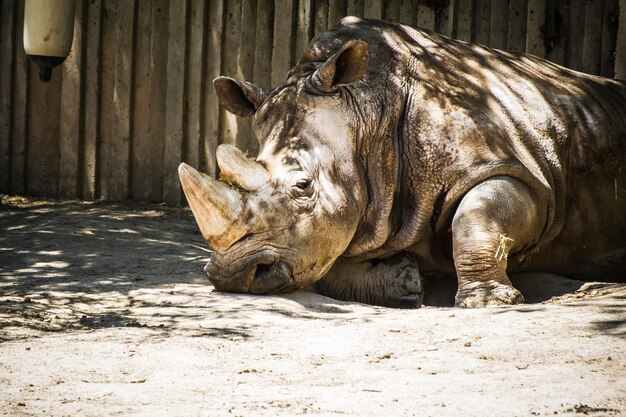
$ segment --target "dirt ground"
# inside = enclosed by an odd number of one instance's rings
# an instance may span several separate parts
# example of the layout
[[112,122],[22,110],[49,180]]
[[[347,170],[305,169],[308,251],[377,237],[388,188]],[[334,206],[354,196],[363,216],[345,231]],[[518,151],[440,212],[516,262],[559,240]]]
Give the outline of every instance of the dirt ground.
[[201,271],[210,255],[188,210],[163,207],[46,201],[0,196],[0,412],[8,416],[102,416],[106,415],[189,416],[562,416],[567,415],[626,416],[626,285],[572,281],[548,275],[524,276],[516,282],[531,304],[473,310],[435,307],[406,311],[335,301],[306,290],[285,296],[250,296],[215,293]]

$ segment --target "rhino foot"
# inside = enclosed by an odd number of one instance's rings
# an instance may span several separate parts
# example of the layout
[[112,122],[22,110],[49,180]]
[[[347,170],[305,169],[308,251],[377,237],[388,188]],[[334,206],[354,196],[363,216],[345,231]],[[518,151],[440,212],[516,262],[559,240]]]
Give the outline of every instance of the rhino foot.
[[387,291],[384,291],[384,296],[380,298],[377,304],[388,307],[403,308],[420,308],[422,304],[423,298],[422,279],[415,263],[405,257],[397,261],[388,263],[387,266],[394,268],[397,275],[394,279],[389,279]]
[[474,283],[472,287],[459,288],[455,298],[455,305],[458,307],[477,308],[495,305],[511,305],[524,303],[524,299],[521,293],[516,289],[509,285],[491,281],[487,282]]
[[322,294],[337,299],[395,308],[420,308],[423,300],[423,291],[422,280],[416,262],[407,256],[400,255],[389,259],[373,261],[360,261],[347,258],[340,258],[326,276],[313,286]]

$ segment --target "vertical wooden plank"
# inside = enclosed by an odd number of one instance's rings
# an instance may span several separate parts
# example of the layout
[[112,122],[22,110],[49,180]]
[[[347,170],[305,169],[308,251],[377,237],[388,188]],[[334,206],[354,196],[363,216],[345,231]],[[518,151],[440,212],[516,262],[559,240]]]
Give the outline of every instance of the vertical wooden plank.
[[29,80],[30,88],[28,98],[28,136],[26,166],[26,192],[32,195],[52,197],[56,197],[58,192],[59,158],[59,134],[61,71],[58,67],[53,71],[51,80],[46,83],[39,80],[39,67],[31,64],[29,74]]
[[473,41],[485,45],[489,45],[491,32],[491,0],[476,0],[475,17],[475,24]]
[[[257,17],[255,42],[254,69],[254,82],[259,85],[266,88],[271,86],[271,54],[273,43],[274,21],[274,13],[273,0],[257,0]],[[302,51],[308,42],[307,37],[312,36],[310,18],[311,8],[310,3],[303,0],[298,4],[308,3],[310,7],[306,11],[301,8],[303,24],[308,25],[308,31],[305,26],[297,28],[302,31],[297,33],[297,43]],[[305,17],[308,12],[309,17]]]
[[315,0],[314,21],[314,36],[326,30],[328,26],[328,16],[329,4],[328,0]]
[[[225,20],[224,27],[222,73],[226,76],[237,78],[237,60],[239,51],[238,46],[240,40],[241,22],[241,1],[225,1]],[[236,143],[238,125],[237,117],[228,111],[223,111],[221,114],[221,138],[223,142],[232,144]]]
[[288,71],[292,65],[293,47],[292,37],[293,29],[293,3],[289,0],[275,0],[274,34],[273,39],[272,64],[272,85],[274,86],[283,81]]
[[224,75],[232,77],[237,77],[238,48],[241,34],[241,1],[225,1],[225,13],[224,36],[223,41],[224,45],[222,66]]
[[387,1],[383,2],[383,19],[394,22],[398,22],[400,17],[400,1],[396,1],[390,0],[392,1]]
[[150,123],[153,104],[150,100],[151,79],[154,75],[154,69],[151,64],[151,58],[152,50],[151,45],[152,29],[151,24],[152,6],[150,0],[137,0],[137,16],[135,20],[135,51],[133,58],[134,76],[131,87],[134,91],[132,97],[134,110],[131,116],[132,139],[131,148],[130,175],[130,184],[129,197],[135,199],[146,199],[149,189],[150,176],[152,169],[151,147],[154,141],[154,131]]
[[362,0],[350,0],[348,1],[347,10],[347,15],[349,15],[359,17],[363,17],[364,15],[364,1]]
[[529,53],[542,58],[546,55],[545,50],[544,39],[542,34],[542,30],[545,30],[546,18],[546,0],[529,0],[527,8],[527,27],[525,51]]
[[238,78],[249,81],[253,81],[254,71],[254,58],[256,50],[255,48],[256,26],[257,22],[256,18],[257,0],[242,0],[241,19],[242,29],[240,33],[239,51],[237,64],[238,68],[237,73]]
[[11,160],[11,138],[12,134],[11,129],[13,81],[12,77],[14,36],[15,14],[14,1],[2,1],[0,4],[0,58],[0,99],[0,193],[10,193]]
[[153,29],[151,45],[151,61],[150,65],[154,68],[151,80],[150,94],[151,110],[151,127],[153,131],[154,144],[149,153],[152,167],[149,185],[150,191],[147,196],[148,201],[159,202],[163,199],[164,169],[165,127],[166,106],[167,72],[167,58],[168,32],[167,28],[169,17],[169,0],[153,0],[152,5],[153,9],[151,25]]
[[[296,61],[300,58],[313,36],[312,13],[313,0],[300,0],[298,3],[298,11],[296,31],[296,40],[295,53]],[[259,54],[264,54],[265,50],[256,48]]]
[[383,8],[384,4],[383,0],[364,0],[364,17],[374,19],[381,19],[383,15]]
[[514,52],[524,52],[526,45],[526,33],[527,11],[527,0],[510,0],[509,5],[508,33],[507,44],[507,50]]
[[16,10],[13,28],[13,38],[15,41],[13,45],[13,97],[12,101],[13,109],[11,132],[12,132],[11,153],[11,192],[17,194],[21,194],[25,192],[26,172],[27,145],[28,129],[28,115],[27,111],[29,90],[28,75],[30,71],[30,64],[25,54],[23,46],[23,27],[24,5],[23,0],[16,3]]
[[489,43],[490,47],[504,50],[507,48],[508,30],[508,2],[499,0],[492,0],[491,11],[491,19]]
[[576,0],[570,0],[568,9],[567,44],[565,54],[565,65],[572,69],[580,71],[582,70],[582,49],[585,33],[584,35],[585,25],[585,2],[581,2]]
[[599,75],[601,71],[602,45],[602,40],[603,6],[604,0],[587,0],[585,3],[585,25],[583,45],[583,62],[582,71],[590,74]]
[[167,70],[166,92],[165,99],[166,104],[165,121],[165,134],[163,172],[163,200],[170,205],[178,205],[181,200],[181,190],[176,168],[182,160],[184,107],[185,71],[186,29],[187,1],[175,2],[171,1],[169,6],[168,21]]
[[429,5],[419,4],[417,8],[417,26],[426,29],[431,30],[435,30],[435,11]]
[[347,0],[329,0],[329,5],[328,24],[327,28],[329,29],[333,28],[338,24],[341,19],[347,15]]
[[[206,165],[201,167],[203,171],[215,176],[217,172],[215,156],[215,150],[220,142],[220,113],[218,100],[213,90],[212,80],[221,75],[222,59],[222,49],[223,45],[222,41],[224,16],[224,5],[222,1],[212,1],[209,6],[207,23],[208,27],[207,40],[206,69],[207,82],[205,84],[205,104],[204,133],[205,137],[204,142],[204,159]],[[255,61],[255,72],[260,70],[261,66]],[[263,1],[259,0],[257,11],[260,11]],[[257,43],[262,39],[257,35]],[[269,80],[269,71],[267,71],[267,79]],[[269,53],[270,49],[262,49]],[[261,18],[261,14],[256,18]],[[272,26],[268,22],[268,26]]]
[[564,65],[565,55],[565,50],[567,39],[567,33],[566,29],[568,26],[567,16],[568,18],[567,2],[556,0],[546,0],[546,15],[544,28],[542,32],[543,39],[546,50],[545,56],[547,59],[560,65]]
[[455,9],[455,20],[453,36],[454,38],[465,41],[472,41],[473,27],[474,7],[473,0],[458,0]]
[[103,9],[102,39],[104,40],[102,50],[102,79],[101,104],[102,114],[100,128],[100,139],[99,166],[101,170],[100,181],[100,197],[109,201],[116,201],[128,198],[130,151],[130,134],[131,92],[133,45],[133,23],[135,15],[135,3],[122,0],[109,0],[102,3]]
[[[601,69],[600,74],[605,77],[613,77],[615,68],[615,58],[618,23],[620,11],[618,0],[605,0],[603,13],[602,46]],[[626,15],[626,6],[623,10],[623,14]]]
[[419,26],[418,21],[418,8],[423,7],[427,7],[419,4],[418,0],[402,0],[400,6],[400,10],[398,22],[404,24],[415,26]]
[[452,37],[454,26],[455,4],[455,0],[450,0],[448,4],[439,11],[436,15],[436,23],[435,30],[443,35],[448,37]]
[[[205,73],[205,57],[204,32],[206,24],[205,19],[205,8],[210,5],[197,1],[190,1],[189,6],[187,26],[188,30],[188,43],[186,48],[187,54],[185,67],[186,71],[186,92],[185,109],[186,121],[185,125],[186,131],[185,135],[183,159],[193,167],[199,167],[200,163],[203,132],[202,119],[204,112],[204,102],[203,97],[204,83],[212,80],[206,80]],[[254,33],[254,24],[245,30]]]
[[142,0],[137,2],[135,26],[135,40],[133,69],[134,73],[132,89],[131,136],[130,181],[129,196],[134,199],[154,201],[161,201],[163,197],[163,165],[165,117],[166,76],[167,66],[167,34],[168,6],[165,0]]
[[87,19],[85,30],[85,45],[84,52],[85,56],[84,77],[84,127],[82,149],[82,199],[94,199],[99,192],[96,188],[97,156],[97,150],[99,134],[100,108],[99,96],[100,92],[100,72],[101,64],[100,60],[102,19],[101,8],[101,0],[96,0],[86,3]]
[[62,68],[53,69],[51,81],[47,82],[39,81],[39,67],[31,64],[29,73],[28,118],[27,117],[28,128],[26,168],[26,192],[32,195],[52,197],[56,197],[58,193],[59,163],[59,145],[61,94],[61,81],[63,74]]
[[617,33],[616,49],[615,78],[617,79],[626,80],[626,12],[622,12],[626,10],[626,0],[619,0],[619,19]]
[[83,108],[81,89],[82,78],[84,73],[82,56],[84,39],[83,32],[86,13],[86,3],[76,2],[73,42],[68,58],[58,70],[62,72],[62,84],[60,114],[60,146],[59,179],[59,197],[74,198],[79,197],[79,171],[81,128]]
[[[255,39],[256,13],[257,4],[256,0],[242,0],[241,19],[242,29],[240,33],[240,40],[239,44],[237,78],[252,82],[254,74]],[[254,135],[252,128],[252,117],[238,118],[238,126],[236,143],[239,148],[255,156],[258,149],[258,143]],[[293,41],[290,36],[289,41]]]

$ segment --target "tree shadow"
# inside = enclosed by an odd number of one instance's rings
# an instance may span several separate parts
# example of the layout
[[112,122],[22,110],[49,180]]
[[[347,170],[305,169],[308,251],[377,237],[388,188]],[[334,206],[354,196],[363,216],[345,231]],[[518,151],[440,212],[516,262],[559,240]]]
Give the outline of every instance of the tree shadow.
[[[563,323],[568,326],[581,326],[589,328],[592,332],[622,338],[626,337],[626,284],[616,283],[593,282],[580,285],[570,284],[578,288],[568,293],[555,293],[554,297],[546,302],[503,307],[493,310],[494,314],[521,313],[535,313],[540,312],[549,313],[548,308],[556,306],[570,310],[585,309],[584,319],[580,321],[581,315],[572,315],[572,317],[579,317],[579,321]],[[567,284],[567,279],[559,277],[558,283]],[[568,285],[559,288],[568,288]],[[551,275],[549,274],[537,274],[541,275]]]
[[576,292],[586,283],[583,281],[575,280],[549,273],[524,272],[511,275],[510,279],[514,287],[520,291],[527,303],[541,303],[549,300],[553,298]]
[[[111,327],[150,327],[154,325],[140,322],[129,310],[141,305],[133,298],[146,290],[164,292],[180,284],[205,283],[201,268],[208,260],[211,253],[202,240],[189,210],[158,205],[135,204],[127,205],[76,202],[34,201],[26,200],[19,204],[0,204],[0,283],[0,315],[3,319],[0,328],[6,340],[19,327],[42,331],[57,331]],[[176,320],[163,318],[163,325]]]
[[250,339],[254,332],[250,323],[259,313],[296,319],[334,319],[339,315],[348,316],[352,310],[343,303],[305,290],[282,296],[265,297],[243,294],[228,294],[215,291],[203,275],[203,268],[210,258],[210,250],[203,240],[190,210],[159,205],[45,201],[27,199],[20,205],[0,205],[0,255],[0,342],[58,332],[89,331],[110,328],[139,328],[167,338],[171,332],[180,332],[193,337],[206,336],[227,339]]
[[[562,304],[569,308],[576,308],[585,307],[598,310],[600,318],[589,321],[589,326],[596,332],[621,338],[626,337],[626,295],[624,289],[626,285],[622,284],[604,284],[603,288],[610,290],[620,289],[622,294],[609,294],[603,295],[601,299],[597,299],[592,302],[586,300]],[[590,291],[598,290],[598,287]]]
[[[141,204],[128,205],[74,202],[38,202],[22,207],[0,206],[0,300],[0,342],[58,332],[89,331],[110,328],[137,328],[152,336],[166,337],[174,331],[193,337],[213,337],[225,339],[251,339],[259,316],[270,315],[275,319],[335,320],[339,322],[367,323],[379,315],[387,314],[389,309],[339,301],[305,290],[281,296],[259,296],[215,292],[201,271],[211,254],[199,233],[191,213],[184,209]],[[516,277],[515,282],[530,303],[540,303],[554,297],[580,290],[580,282],[538,274],[533,277]],[[625,294],[616,294],[601,306],[608,318],[591,323],[596,331],[623,337],[626,333],[626,324],[623,319]],[[428,305],[451,306],[456,288],[454,279],[432,278],[425,288],[432,293]],[[546,304],[529,304],[494,310],[499,314],[511,311],[530,312],[546,309]],[[587,291],[603,291],[603,287],[586,284]],[[587,305],[582,299],[575,306]]]
[[[604,334],[607,334],[622,338],[626,337],[626,319],[616,319],[612,320],[606,320],[596,321],[592,322],[594,329]],[[624,311],[622,310],[621,314],[623,315]]]

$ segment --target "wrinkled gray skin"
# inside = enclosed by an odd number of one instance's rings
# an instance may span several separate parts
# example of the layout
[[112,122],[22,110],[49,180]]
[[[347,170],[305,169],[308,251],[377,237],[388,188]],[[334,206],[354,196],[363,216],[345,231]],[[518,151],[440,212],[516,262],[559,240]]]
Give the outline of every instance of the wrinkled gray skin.
[[470,307],[524,302],[520,293],[511,285],[508,275],[518,271],[542,271],[577,278],[626,280],[626,85],[622,82],[578,73],[529,55],[516,55],[450,39],[428,32],[389,22],[344,18],[337,28],[317,35],[283,84],[269,91],[246,82],[220,77],[213,82],[222,105],[235,114],[254,117],[254,129],[261,147],[255,162],[227,144],[217,151],[223,181],[210,180],[184,164],[180,167],[181,181],[203,234],[215,251],[205,271],[217,290],[254,293],[278,293],[313,284],[321,293],[334,298],[395,307],[420,307],[423,293],[422,276],[457,275],[456,305]]

